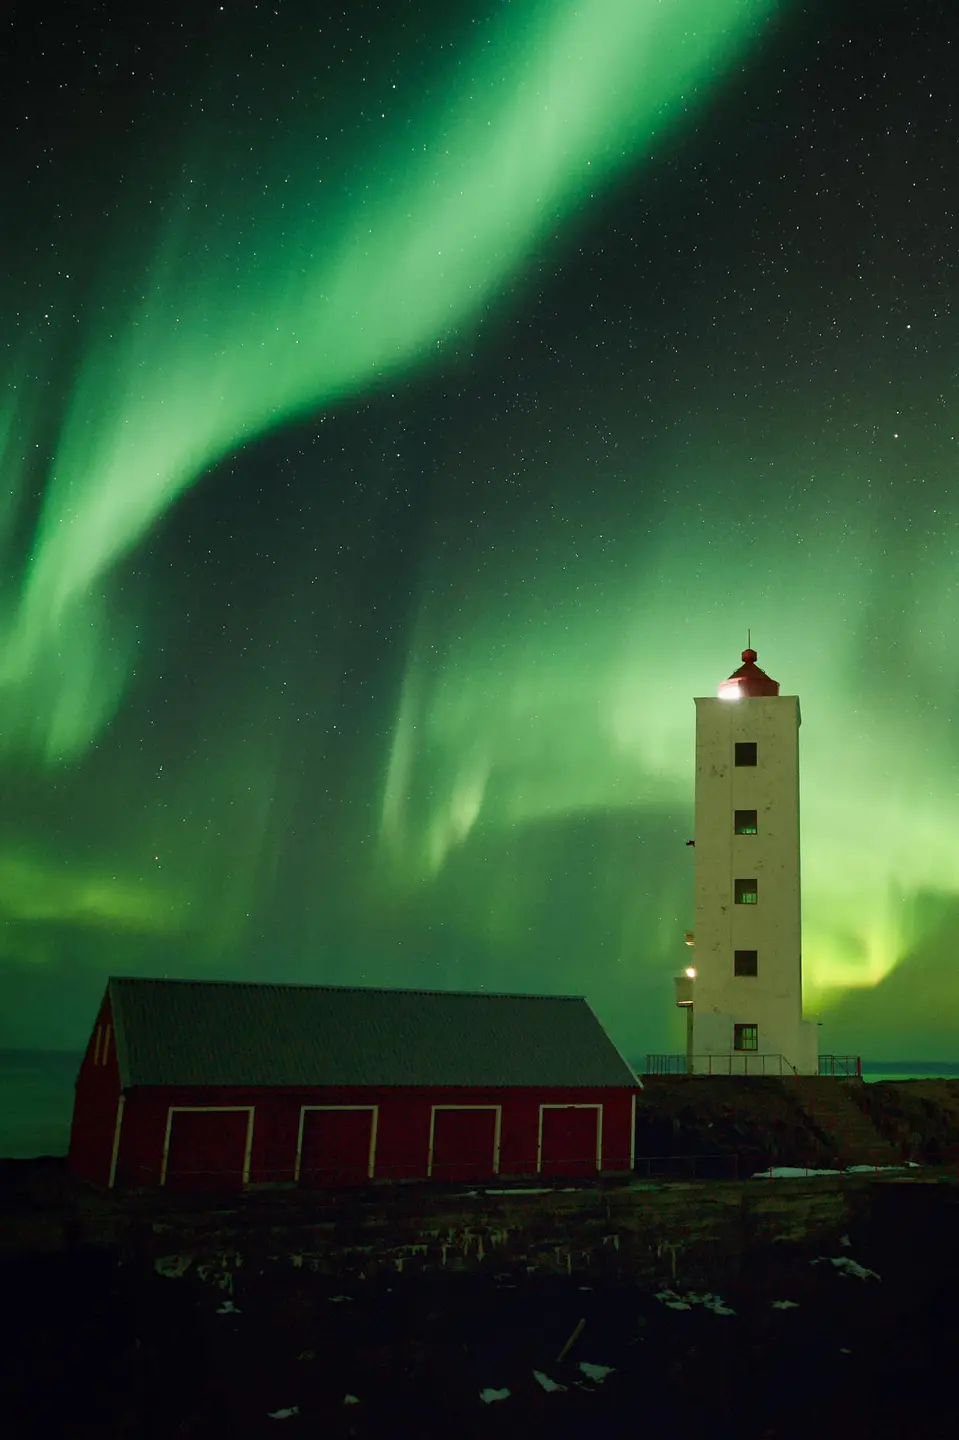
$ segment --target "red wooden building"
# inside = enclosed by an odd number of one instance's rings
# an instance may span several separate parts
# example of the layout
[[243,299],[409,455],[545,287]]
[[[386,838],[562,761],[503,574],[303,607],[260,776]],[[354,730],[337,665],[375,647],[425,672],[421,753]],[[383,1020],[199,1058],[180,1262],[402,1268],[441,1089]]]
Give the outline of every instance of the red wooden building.
[[577,1178],[632,1170],[638,1081],[583,998],[118,978],[110,979],[77,1080],[69,1162],[75,1173],[98,1186],[226,1189],[262,1183],[310,1187],[406,1180],[476,1181],[537,1176]]

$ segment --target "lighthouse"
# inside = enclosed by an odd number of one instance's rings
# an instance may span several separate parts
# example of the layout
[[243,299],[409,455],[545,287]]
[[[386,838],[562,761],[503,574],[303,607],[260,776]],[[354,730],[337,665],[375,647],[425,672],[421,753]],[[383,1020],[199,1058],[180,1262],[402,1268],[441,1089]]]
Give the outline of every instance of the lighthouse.
[[743,650],[741,666],[719,684],[717,696],[696,698],[695,847],[695,930],[687,936],[692,964],[677,982],[677,1003],[687,1009],[687,1070],[691,1073],[756,1074],[816,1074],[818,1070],[817,1026],[803,1019],[799,783],[800,700],[794,695],[781,695],[779,684],[758,667],[756,650]]

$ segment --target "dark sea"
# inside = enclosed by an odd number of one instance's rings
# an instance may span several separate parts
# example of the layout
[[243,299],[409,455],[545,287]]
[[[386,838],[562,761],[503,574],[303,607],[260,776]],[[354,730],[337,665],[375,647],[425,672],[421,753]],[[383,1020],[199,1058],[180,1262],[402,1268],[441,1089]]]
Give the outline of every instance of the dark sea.
[[[68,1149],[74,1082],[82,1055],[71,1052],[28,1050],[0,1050],[0,1158],[24,1158],[65,1155]],[[864,1061],[864,1079],[870,1081],[915,1078],[959,1078],[959,1062],[916,1062]]]
[[0,1050],[0,1158],[27,1158],[44,1155],[65,1155],[68,1149],[75,1080],[82,1056],[73,1052],[26,1050]]

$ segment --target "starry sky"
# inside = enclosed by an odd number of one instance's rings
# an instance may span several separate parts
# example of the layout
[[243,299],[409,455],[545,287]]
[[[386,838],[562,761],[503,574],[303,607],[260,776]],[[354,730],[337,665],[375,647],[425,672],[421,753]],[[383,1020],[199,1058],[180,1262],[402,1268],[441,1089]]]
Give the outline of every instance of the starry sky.
[[692,919],[693,702],[737,666],[749,626],[761,665],[802,702],[804,937],[807,1013],[822,1020],[821,1049],[894,1058],[957,1059],[959,892],[956,248],[959,12],[945,1],[493,0],[257,4],[183,0],[67,5],[13,3],[0,20],[0,796],[0,1045],[72,1048],[84,1041],[109,973],[585,993],[629,1057],[682,1047],[671,987]]

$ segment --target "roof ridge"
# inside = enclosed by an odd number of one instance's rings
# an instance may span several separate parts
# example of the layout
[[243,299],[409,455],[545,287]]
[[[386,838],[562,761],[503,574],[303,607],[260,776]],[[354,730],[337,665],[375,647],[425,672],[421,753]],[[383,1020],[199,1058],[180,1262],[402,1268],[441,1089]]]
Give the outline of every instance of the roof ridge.
[[195,985],[258,989],[305,990],[312,992],[326,991],[382,994],[435,995],[444,997],[526,999],[589,1002],[586,996],[582,994],[480,990],[444,989],[420,987],[313,984],[304,982],[262,981],[255,980],[193,977],[110,975],[107,983],[177,985]]

